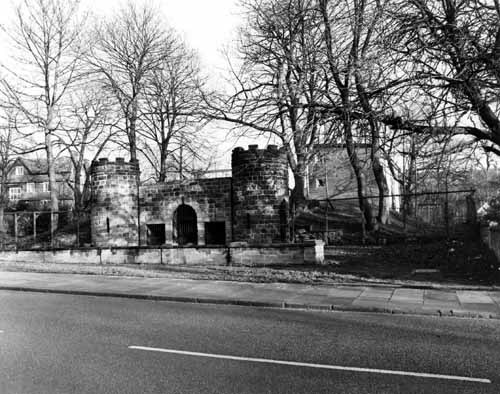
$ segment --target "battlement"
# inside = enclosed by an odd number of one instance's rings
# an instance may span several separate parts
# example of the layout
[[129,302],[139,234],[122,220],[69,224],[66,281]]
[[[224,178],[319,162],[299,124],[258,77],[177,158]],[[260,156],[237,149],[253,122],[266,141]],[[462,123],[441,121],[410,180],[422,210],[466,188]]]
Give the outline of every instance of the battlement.
[[102,167],[106,166],[106,170],[109,170],[109,167],[113,167],[117,169],[127,169],[133,171],[139,171],[139,164],[138,160],[126,162],[124,158],[117,157],[114,161],[105,158],[101,158],[98,160],[94,160],[91,167],[93,171],[98,170],[98,167]]
[[283,153],[283,148],[279,148],[275,145],[269,145],[264,149],[260,149],[259,150],[258,145],[248,145],[248,149],[246,150],[242,147],[237,147],[233,149],[233,155],[248,154],[267,154],[265,153],[276,154]]

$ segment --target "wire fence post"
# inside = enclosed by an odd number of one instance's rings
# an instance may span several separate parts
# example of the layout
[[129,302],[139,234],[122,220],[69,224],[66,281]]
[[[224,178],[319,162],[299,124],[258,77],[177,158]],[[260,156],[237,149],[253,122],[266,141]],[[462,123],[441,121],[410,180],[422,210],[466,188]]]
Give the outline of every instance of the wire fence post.
[[76,246],[79,247],[80,247],[80,213],[79,209],[74,210],[76,211]]
[[36,244],[37,233],[36,230],[36,213],[34,210],[33,215],[33,243]]
[[18,220],[17,213],[14,213],[14,231],[15,245],[16,251],[18,248]]
[[52,250],[54,247],[54,213],[52,208],[51,207],[50,214],[50,243]]
[[448,191],[446,187],[445,200],[445,205],[444,210],[445,218],[446,232],[446,236],[449,237],[450,235],[450,230],[449,211],[449,206]]

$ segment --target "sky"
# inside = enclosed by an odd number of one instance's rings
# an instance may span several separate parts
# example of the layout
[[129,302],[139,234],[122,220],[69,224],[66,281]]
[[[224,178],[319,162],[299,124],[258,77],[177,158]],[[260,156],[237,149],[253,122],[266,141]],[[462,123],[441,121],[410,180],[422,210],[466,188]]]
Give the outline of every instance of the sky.
[[[237,0],[143,0],[158,8],[163,15],[168,25],[174,28],[191,48],[195,49],[199,55],[203,73],[210,77],[212,84],[217,86],[220,79],[227,67],[227,62],[222,53],[223,48],[232,44],[237,36],[237,28],[243,22]],[[215,144],[220,152],[220,159],[217,168],[228,167],[230,154],[233,147],[256,143],[254,140],[228,138],[223,124],[213,124],[210,133],[214,135],[214,139],[218,139]],[[81,0],[81,9],[88,10],[93,14],[106,18],[112,15],[114,10],[118,9],[126,0]],[[20,0],[0,0],[0,24],[7,27],[13,20],[13,10]],[[4,54],[9,53],[4,42],[0,42],[0,51]],[[262,141],[260,145],[265,146],[266,141]]]
[[[183,37],[189,45],[198,51],[203,64],[210,69],[225,67],[225,61],[220,53],[220,49],[234,40],[237,27],[241,21],[238,10],[237,0],[152,0],[151,3],[159,8],[164,15],[168,24],[176,29]],[[109,15],[122,4],[122,0],[82,0],[82,7],[87,7],[99,15]]]
[[[184,39],[188,45],[197,51],[200,57],[203,73],[211,78],[212,85],[217,86],[220,79],[227,67],[227,62],[222,53],[223,48],[232,45],[237,36],[237,29],[243,21],[237,0],[151,0],[152,4],[160,9],[169,25],[175,29]],[[245,146],[256,143],[263,147],[267,145],[268,139],[257,140],[246,138],[234,138],[228,135],[228,126],[220,123],[210,123],[207,131],[213,137],[218,159],[214,164],[217,169],[230,167],[230,153],[235,146]],[[82,0],[82,6],[91,9],[95,14],[103,16],[109,15],[122,4],[122,0]]]

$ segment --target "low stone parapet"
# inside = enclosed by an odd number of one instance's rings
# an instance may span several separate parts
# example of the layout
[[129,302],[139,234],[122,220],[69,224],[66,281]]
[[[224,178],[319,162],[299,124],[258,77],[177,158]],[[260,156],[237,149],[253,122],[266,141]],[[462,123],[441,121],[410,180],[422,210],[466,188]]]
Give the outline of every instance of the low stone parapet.
[[207,265],[260,266],[289,265],[322,263],[324,259],[324,244],[321,240],[304,244],[259,245],[248,246],[242,243],[232,246],[162,247],[131,247],[95,248],[13,251],[0,251],[0,263],[22,262],[33,263],[82,264],[88,264],[125,265],[130,264],[147,265],[151,264],[174,265]]

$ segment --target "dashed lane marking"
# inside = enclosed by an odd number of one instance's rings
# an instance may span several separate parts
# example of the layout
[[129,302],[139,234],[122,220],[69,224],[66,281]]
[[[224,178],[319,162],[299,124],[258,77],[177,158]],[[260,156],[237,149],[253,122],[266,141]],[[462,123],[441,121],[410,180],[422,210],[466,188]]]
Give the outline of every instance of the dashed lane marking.
[[392,370],[364,368],[321,364],[308,363],[291,361],[256,358],[215,354],[161,348],[138,346],[130,346],[127,348],[131,349],[158,352],[183,355],[201,357],[241,361],[261,363],[274,364],[293,366],[333,370],[341,371],[358,372],[382,374],[393,375],[440,379],[480,383],[492,383],[489,379],[450,375]]

